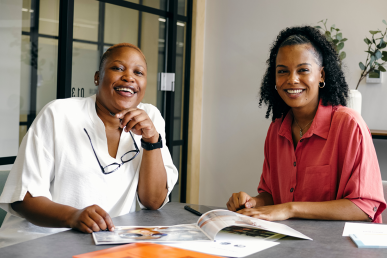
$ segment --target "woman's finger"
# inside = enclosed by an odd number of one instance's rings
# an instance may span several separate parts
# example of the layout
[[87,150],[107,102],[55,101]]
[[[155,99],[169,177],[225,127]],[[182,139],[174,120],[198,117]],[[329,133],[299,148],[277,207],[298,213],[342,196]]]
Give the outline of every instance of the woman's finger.
[[101,217],[104,221],[105,225],[106,225],[105,230],[106,228],[107,227],[108,230],[113,231],[114,231],[114,227],[115,228],[111,218],[109,214],[104,210],[98,206],[98,210],[97,208],[96,211]]

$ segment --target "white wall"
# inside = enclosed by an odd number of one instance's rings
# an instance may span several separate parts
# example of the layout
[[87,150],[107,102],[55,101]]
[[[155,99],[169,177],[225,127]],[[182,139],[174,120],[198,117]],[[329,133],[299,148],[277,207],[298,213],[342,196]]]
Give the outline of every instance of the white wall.
[[19,118],[20,82],[20,72],[21,66],[20,62],[21,56],[21,47],[22,5],[22,0],[3,0],[0,4],[0,79],[0,119],[1,123],[0,130],[0,157],[16,156],[18,148],[19,132]]
[[[206,4],[205,47],[203,97],[202,141],[201,146],[200,204],[224,206],[233,192],[245,191],[255,196],[262,168],[264,140],[270,120],[265,118],[266,107],[258,108],[258,96],[260,83],[266,67],[265,62],[268,56],[270,46],[280,30],[290,26],[305,25],[317,25],[317,21],[328,18],[328,25],[334,24],[342,30],[344,37],[348,38],[344,49],[347,53],[345,73],[350,88],[354,88],[361,73],[357,63],[366,59],[364,37],[369,35],[369,30],[384,29],[383,19],[387,19],[387,0],[381,0],[328,0],[324,1],[316,0],[274,0],[268,1],[246,0],[241,1],[223,0],[207,0]],[[387,78],[382,85],[368,85],[362,84],[359,88],[363,95],[363,117],[370,128],[387,130]],[[387,150],[387,140],[380,144],[379,149]]]

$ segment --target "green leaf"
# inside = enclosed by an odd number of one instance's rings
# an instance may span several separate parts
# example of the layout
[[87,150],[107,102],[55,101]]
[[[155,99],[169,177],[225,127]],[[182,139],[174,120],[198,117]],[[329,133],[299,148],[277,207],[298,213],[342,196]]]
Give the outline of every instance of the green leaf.
[[339,56],[340,60],[343,60],[346,56],[346,52],[342,51]]
[[383,66],[379,66],[378,69],[378,70],[382,72],[386,72],[386,70]]
[[348,40],[349,39],[345,38],[340,41],[343,42],[344,42]]
[[322,27],[320,26],[315,26],[314,28],[318,29],[322,29]]
[[386,47],[387,45],[387,43],[386,42],[382,42],[384,43],[377,48],[382,49]]
[[326,37],[331,37],[331,33],[328,31],[325,32]]
[[372,55],[375,54],[371,51],[364,51]]
[[382,22],[386,25],[387,25],[387,23],[384,19]]
[[386,51],[382,51],[382,60],[387,62],[387,52]]
[[323,22],[323,20],[322,20],[317,23]]
[[380,32],[381,31],[368,31],[373,35],[374,35]]
[[366,44],[371,44],[372,42],[367,38],[365,38],[364,41]]
[[339,41],[340,40],[335,39],[332,41],[336,46],[337,44]]
[[332,27],[330,28],[335,28],[335,24],[334,24],[330,26]]
[[337,28],[335,29],[337,32],[341,30]]
[[366,68],[362,62],[360,62],[359,65],[360,69],[364,71]]
[[371,55],[371,58],[369,64],[371,68],[372,66],[372,65],[375,61],[375,56],[373,55]]
[[336,39],[341,40],[342,38],[342,33],[338,33],[336,36]]
[[378,49],[375,53],[375,60],[377,60],[381,58],[382,56],[382,54]]
[[344,43],[342,42],[338,44],[337,48],[340,52],[341,48],[342,50],[344,46]]

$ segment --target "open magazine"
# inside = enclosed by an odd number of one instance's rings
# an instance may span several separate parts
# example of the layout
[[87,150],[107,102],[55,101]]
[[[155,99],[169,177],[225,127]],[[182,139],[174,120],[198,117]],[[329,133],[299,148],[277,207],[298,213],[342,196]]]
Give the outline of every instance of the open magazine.
[[96,245],[109,244],[119,244],[137,242],[172,243],[191,241],[214,241],[216,236],[219,232],[237,235],[241,234],[262,239],[277,239],[286,236],[290,236],[298,238],[312,240],[312,239],[301,233],[285,225],[279,223],[271,222],[239,214],[231,211],[218,209],[210,211],[204,214],[198,219],[197,223],[191,224],[186,224],[170,226],[126,226],[116,227],[114,232],[106,231],[93,232],[93,237]]

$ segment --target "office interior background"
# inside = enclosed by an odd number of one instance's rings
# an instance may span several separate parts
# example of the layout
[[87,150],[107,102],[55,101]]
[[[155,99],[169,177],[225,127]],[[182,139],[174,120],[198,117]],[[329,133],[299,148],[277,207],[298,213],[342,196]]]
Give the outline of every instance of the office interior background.
[[[17,155],[18,146],[34,118],[45,104],[59,97],[87,97],[96,93],[93,76],[98,67],[100,55],[110,46],[120,42],[129,42],[139,46],[147,57],[148,67],[148,85],[144,102],[153,104],[159,108],[167,122],[167,141],[180,176],[179,183],[172,194],[172,200],[224,207],[232,192],[244,191],[252,195],[256,194],[264,157],[263,148],[267,130],[271,120],[265,118],[266,107],[258,108],[260,82],[265,71],[270,46],[280,31],[286,27],[301,25],[316,26],[318,21],[328,18],[328,25],[335,24],[347,39],[344,49],[347,54],[343,67],[350,89],[354,89],[361,74],[358,64],[366,59],[364,38],[369,36],[369,30],[384,30],[387,26],[381,22],[387,19],[387,0],[328,0],[324,1],[282,0],[261,1],[253,0],[100,0],[74,0],[73,22],[71,42],[71,49],[64,49],[71,53],[70,66],[58,70],[60,41],[66,36],[59,36],[59,24],[67,19],[60,16],[61,0],[0,0],[0,169],[9,170],[12,166],[12,158]],[[368,84],[363,80],[358,89],[362,94],[362,116],[370,129],[387,130],[387,73],[381,84]],[[383,180],[387,180],[387,139],[373,139],[378,158]],[[172,72],[176,73],[175,92],[162,92],[157,89],[157,75],[161,72]],[[71,74],[70,82],[58,82],[58,76],[65,76]]]

